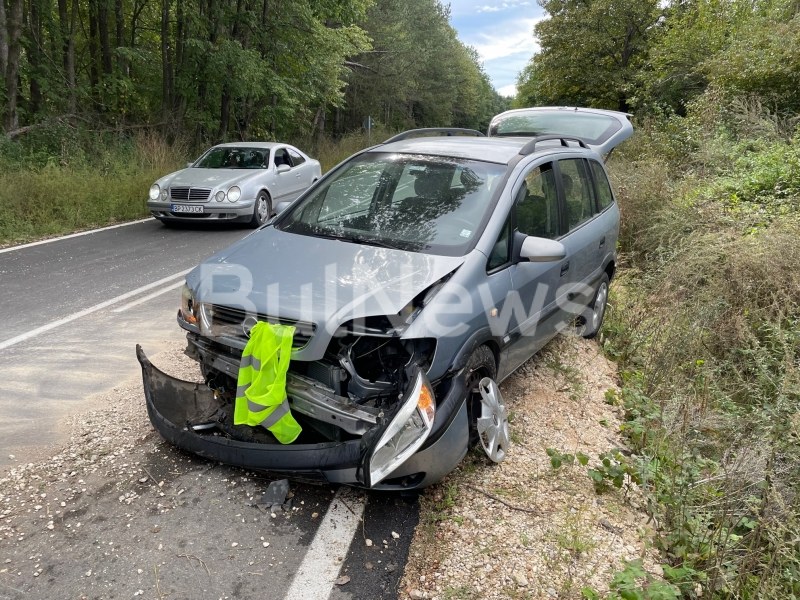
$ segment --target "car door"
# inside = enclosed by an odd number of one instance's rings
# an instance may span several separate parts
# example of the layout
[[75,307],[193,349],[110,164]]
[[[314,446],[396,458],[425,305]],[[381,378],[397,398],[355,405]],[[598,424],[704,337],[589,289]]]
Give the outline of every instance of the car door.
[[[274,206],[281,201],[290,201],[295,199],[304,188],[301,180],[302,174],[301,169],[294,167],[289,151],[286,147],[278,147],[273,152],[273,166],[275,177],[278,200],[273,199]],[[279,167],[284,166],[289,166],[289,171],[279,171]]]
[[[567,286],[567,302],[564,308],[569,315],[578,315],[593,296],[595,284],[602,272],[607,246],[615,242],[609,234],[606,220],[600,218],[595,196],[593,181],[590,174],[588,161],[584,158],[563,158],[556,162],[560,186],[561,202],[563,207],[567,234],[560,240],[567,249],[568,261],[564,282]],[[572,320],[568,318],[563,325],[567,325]]]
[[[563,282],[566,293],[565,312],[569,315],[577,315],[591,298],[590,287],[601,270],[601,262],[598,258],[598,253],[606,244],[605,237],[595,220],[597,213],[592,184],[585,158],[564,158],[556,162],[560,199],[564,212],[564,224],[567,230],[561,241],[567,250],[567,260]],[[572,320],[567,317],[564,326]]]
[[[562,261],[544,262],[515,262],[508,267],[511,279],[511,292],[505,300],[496,307],[498,312],[497,318],[508,323],[506,336],[502,339],[507,343],[504,359],[504,372],[511,372],[543,346],[557,333],[559,324],[565,319],[561,306],[562,285],[566,272],[563,265],[569,261],[569,256]],[[560,239],[563,226],[563,222],[557,189],[557,172],[552,161],[539,164],[527,170],[516,183],[514,188],[515,200],[510,216],[510,242],[512,255],[517,252],[522,241],[527,235],[549,239]]]
[[315,173],[310,164],[306,161],[305,157],[293,148],[287,148],[290,157],[292,162],[292,167],[296,174],[299,184],[297,194],[301,193],[312,184]]

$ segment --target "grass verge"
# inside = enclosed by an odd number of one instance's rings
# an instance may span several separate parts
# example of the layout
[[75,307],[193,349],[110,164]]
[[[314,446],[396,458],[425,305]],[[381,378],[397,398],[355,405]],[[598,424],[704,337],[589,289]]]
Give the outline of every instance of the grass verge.
[[688,116],[644,127],[615,167],[623,216],[621,240],[626,265],[615,285],[605,333],[605,349],[620,362],[623,386],[617,400],[624,406],[626,419],[622,427],[637,454],[635,458],[659,527],[658,544],[679,576],[686,597],[764,598],[793,597],[800,594],[800,359],[800,192],[796,133],[781,128],[779,119],[739,106],[714,107],[709,103],[693,107]]

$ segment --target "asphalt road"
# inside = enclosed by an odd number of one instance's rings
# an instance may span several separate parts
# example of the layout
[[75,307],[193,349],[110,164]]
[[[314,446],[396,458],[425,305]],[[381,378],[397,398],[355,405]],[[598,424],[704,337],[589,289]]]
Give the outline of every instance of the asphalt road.
[[0,394],[0,421],[4,429],[0,442],[0,467],[9,464],[8,454],[31,455],[65,437],[58,425],[64,416],[84,406],[87,397],[114,386],[139,371],[133,350],[136,343],[143,343],[152,352],[163,348],[166,342],[183,338],[175,319],[184,272],[209,255],[248,234],[247,229],[168,229],[153,219],[142,222],[20,248],[0,250]]
[[[14,464],[45,456],[68,436],[61,424],[66,417],[95,407],[90,400],[140,376],[133,346],[140,342],[151,356],[185,337],[174,321],[184,274],[205,257],[250,233],[247,229],[168,229],[152,219],[142,222],[0,251],[0,428],[0,472]],[[227,488],[236,477],[252,486],[249,496],[263,494],[270,480],[180,453],[157,439],[155,432],[141,447],[143,470],[180,492],[178,507],[150,528],[170,536],[154,550],[142,544],[141,529],[130,524],[163,513],[159,492],[145,512],[134,513],[117,499],[119,485],[144,486],[136,474],[131,481],[101,481],[77,513],[95,514],[79,537],[74,529],[62,548],[53,536],[30,520],[31,534],[9,539],[6,575],[17,575],[11,565],[35,555],[49,576],[26,583],[0,588],[0,599],[19,597],[11,592],[59,594],[58,590],[87,590],[87,575],[81,560],[104,565],[104,592],[93,585],[88,597],[131,597],[126,589],[138,589],[143,569],[130,573],[124,565],[148,561],[165,545],[205,544],[207,555],[238,546],[232,541],[262,532],[257,511],[249,526],[242,517],[244,502]],[[393,496],[292,484],[293,498],[308,510],[293,511],[292,527],[271,527],[267,570],[247,571],[246,563],[239,564],[228,554],[216,573],[227,573],[214,584],[197,579],[198,567],[183,557],[175,561],[171,573],[174,597],[198,598],[215,597],[359,600],[394,598],[418,516],[418,503]],[[121,539],[127,554],[121,565],[107,551],[92,557],[97,538]],[[335,587],[334,581],[341,571],[351,579],[347,587]],[[372,548],[349,541],[372,536],[377,542]],[[25,571],[19,570],[20,581],[25,583]],[[156,577],[155,592],[163,594]],[[178,552],[178,557],[199,555]]]

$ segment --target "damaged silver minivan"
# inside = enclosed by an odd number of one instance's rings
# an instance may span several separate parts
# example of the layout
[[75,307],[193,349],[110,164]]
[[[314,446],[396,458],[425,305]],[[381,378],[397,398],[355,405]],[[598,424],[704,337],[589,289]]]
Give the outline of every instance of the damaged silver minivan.
[[[541,135],[518,113],[510,123],[499,114],[486,137],[475,131],[442,129],[409,131],[357,154],[336,167],[265,226],[202,263],[187,275],[177,322],[188,334],[187,353],[199,362],[206,383],[181,382],[155,368],[137,346],[150,419],[162,436],[180,448],[229,464],[301,478],[381,489],[415,489],[438,482],[460,462],[471,443],[481,443],[491,460],[501,461],[509,449],[506,411],[497,385],[560,331],[569,330],[591,338],[600,329],[615,267],[619,214],[601,157],[633,133],[626,114],[584,109],[531,109],[539,125],[550,110],[555,124]],[[234,424],[232,417],[240,361],[250,330],[259,320],[296,327],[286,389],[291,413],[303,429],[296,441],[282,446],[265,428]],[[564,133],[552,130],[567,123]]]

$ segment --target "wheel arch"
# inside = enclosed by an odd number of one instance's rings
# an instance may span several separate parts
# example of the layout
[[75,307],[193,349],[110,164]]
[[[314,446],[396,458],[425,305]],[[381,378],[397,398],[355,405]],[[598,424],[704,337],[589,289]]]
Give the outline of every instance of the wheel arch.
[[614,260],[612,260],[604,267],[604,272],[608,275],[609,281],[612,281],[616,271],[616,264]]

